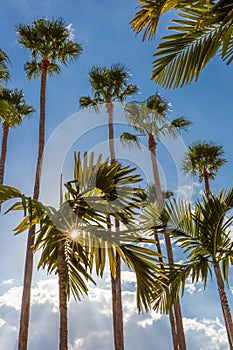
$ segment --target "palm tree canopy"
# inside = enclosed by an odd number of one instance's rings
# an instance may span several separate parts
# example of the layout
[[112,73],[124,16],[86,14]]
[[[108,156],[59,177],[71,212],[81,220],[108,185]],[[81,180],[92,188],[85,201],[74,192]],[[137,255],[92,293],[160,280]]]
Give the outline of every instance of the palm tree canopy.
[[[156,139],[160,139],[161,135],[165,135],[169,134],[173,136],[178,136],[178,130],[187,128],[187,127],[192,124],[183,117],[178,118],[171,122],[169,122],[169,118],[168,114],[170,110],[169,104],[157,93],[148,98],[143,102],[132,102],[126,103],[125,108],[125,112],[127,120],[134,130],[138,132],[140,136],[152,134]],[[129,133],[125,134],[125,140],[127,143],[127,135],[130,141],[133,141],[133,137]],[[122,136],[122,142],[124,139]]]
[[9,63],[9,59],[6,53],[0,49],[0,82],[1,84],[8,81],[9,77],[9,71],[7,67],[7,63]]
[[24,96],[22,90],[16,90],[18,89],[13,90],[5,89],[5,88],[0,91],[0,122],[3,124],[7,125],[9,127],[13,127],[18,125],[22,123],[23,117],[28,116],[30,116],[34,111],[34,109],[30,106],[25,103]]
[[213,179],[220,167],[226,163],[226,159],[224,157],[224,152],[221,145],[219,146],[212,142],[202,142],[198,141],[189,146],[189,151],[185,154],[183,162],[183,170],[188,173],[190,173],[194,176],[198,176],[201,183],[203,179],[203,170],[206,170],[209,178]]
[[[91,153],[88,161],[88,155],[85,151],[82,165],[80,153],[75,157],[74,176],[74,180],[67,182],[65,185],[68,192],[66,196],[66,199],[74,204],[77,197],[77,193],[81,193],[84,199],[88,197],[86,205],[89,205],[91,211],[95,207],[95,210],[104,217],[106,213],[114,216],[123,223],[130,226],[133,223],[132,218],[143,205],[146,198],[144,190],[137,185],[141,180],[140,176],[134,173],[136,169],[128,166],[123,167],[116,161],[108,165],[108,159],[102,161],[101,154],[94,163],[94,154]],[[95,199],[93,203],[91,201],[90,196]],[[90,214],[90,221],[92,217],[92,214]]]
[[[67,265],[67,294],[73,293],[76,298],[87,291],[85,280],[92,280],[87,269],[91,271],[95,268],[97,274],[102,276],[108,260],[113,277],[116,275],[116,253],[118,253],[123,262],[136,273],[137,287],[136,298],[138,309],[149,309],[152,292],[156,283],[156,276],[162,276],[166,281],[166,277],[161,270],[157,253],[145,247],[144,244],[149,244],[155,241],[142,237],[136,229],[127,229],[117,232],[107,230],[107,219],[102,210],[109,209],[109,201],[113,201],[115,205],[115,211],[114,215],[127,224],[130,220],[126,220],[126,215],[130,216],[139,201],[139,197],[131,185],[138,181],[138,177],[132,177],[130,169],[120,167],[116,162],[109,165],[107,160],[102,163],[98,157],[96,165],[92,155],[88,161],[87,153],[81,165],[80,154],[76,160],[74,173],[76,178],[66,185],[68,191],[65,202],[60,206],[59,210],[50,207],[46,207],[41,203],[24,196],[21,192],[8,186],[0,186],[0,204],[11,198],[19,198],[20,202],[15,203],[7,210],[25,210],[26,218],[14,229],[17,234],[24,231],[36,223],[40,224],[36,238],[35,249],[42,248],[42,254],[39,263],[39,267],[47,267],[49,272],[57,272],[57,254],[58,244],[62,239],[65,243],[65,257]],[[126,209],[124,216],[117,215],[117,211],[123,210],[122,204]],[[120,199],[116,200],[116,189]]]
[[128,84],[127,83],[131,76],[130,72],[128,70],[124,65],[120,64],[113,64],[110,68],[102,67],[93,67],[89,73],[89,82],[92,88],[93,92],[93,98],[88,97],[90,96],[81,97],[79,102],[81,107],[86,107],[90,106],[92,107],[99,103],[105,103],[117,101],[123,102],[128,96],[132,96],[138,92],[138,88],[136,85]]
[[152,0],[139,0],[140,6],[140,10],[134,19],[131,23],[136,32],[141,32],[145,27],[144,40],[147,35],[150,40],[154,36],[157,30],[157,25],[161,15],[168,10],[178,9],[177,17],[170,20],[174,24],[167,29],[176,33],[169,35],[162,38],[154,56],[152,79],[158,84],[166,88],[175,88],[191,83],[193,79],[198,80],[201,71],[212,58],[219,52],[222,59],[229,65],[233,59],[232,40],[233,40],[232,31],[233,22],[232,18],[233,4],[227,0],[211,1],[187,1],[166,0],[162,1]]
[[43,62],[47,64],[48,74],[59,73],[61,68],[60,69],[59,63],[66,65],[70,61],[76,60],[83,50],[80,44],[73,42],[72,34],[70,25],[66,24],[62,18],[50,20],[42,18],[43,19],[36,20],[31,24],[24,25],[18,24],[16,28],[18,36],[18,42],[24,47],[30,49],[32,61],[25,64],[25,68],[28,78],[38,77],[41,73],[42,66]]
[[181,288],[183,294],[186,279],[191,276],[193,283],[198,282],[199,278],[203,281],[205,287],[209,274],[211,277],[211,266],[216,262],[221,264],[222,272],[225,281],[228,282],[229,274],[229,269],[233,262],[233,245],[231,235],[231,230],[233,219],[232,211],[233,205],[233,188],[227,192],[222,191],[216,197],[211,194],[210,196],[203,195],[201,201],[197,201],[193,211],[189,203],[182,201],[176,202],[175,199],[166,203],[165,209],[161,215],[154,204],[149,204],[142,213],[142,224],[147,232],[152,231],[156,229],[159,233],[169,234],[177,245],[182,248],[186,254],[186,259],[181,265],[177,264],[171,268],[167,268],[167,275],[169,278],[169,294],[162,291],[159,300],[155,295],[155,309],[160,308],[166,313],[173,302],[174,303]]

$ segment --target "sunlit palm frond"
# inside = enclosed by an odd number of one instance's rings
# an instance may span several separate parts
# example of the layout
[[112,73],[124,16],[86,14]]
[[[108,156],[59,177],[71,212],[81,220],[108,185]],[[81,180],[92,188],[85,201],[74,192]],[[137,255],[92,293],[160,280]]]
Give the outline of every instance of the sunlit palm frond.
[[208,62],[220,51],[223,59],[226,60],[228,65],[231,61],[233,56],[232,47],[232,27],[233,23],[231,13],[233,7],[229,4],[225,4],[225,1],[220,1],[216,3],[211,3],[198,7],[194,6],[186,7],[185,11],[178,13],[178,18],[171,21],[177,25],[167,28],[177,33],[169,35],[162,38],[162,42],[158,45],[156,53],[154,54],[155,60],[153,63],[152,79],[161,86],[168,88],[175,88],[189,84],[194,79],[197,81],[201,72]]
[[176,9],[181,7],[183,3],[187,4],[187,1],[175,0],[160,0],[162,1],[154,0],[138,0],[139,5],[138,6],[139,9],[134,18],[130,21],[131,26],[136,34],[140,33],[144,30],[143,36],[142,40],[144,41],[147,37],[149,41],[155,37],[157,30],[158,24],[161,16],[168,11]]

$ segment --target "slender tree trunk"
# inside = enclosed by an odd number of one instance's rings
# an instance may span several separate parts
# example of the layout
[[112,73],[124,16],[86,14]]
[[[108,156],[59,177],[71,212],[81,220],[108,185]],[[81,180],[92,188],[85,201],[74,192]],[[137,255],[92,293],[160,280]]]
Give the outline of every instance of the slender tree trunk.
[[[20,321],[19,337],[18,346],[18,350],[26,350],[28,342],[28,335],[30,312],[30,294],[32,280],[33,264],[33,254],[32,247],[34,243],[35,237],[35,225],[29,231],[26,252],[24,275],[23,293],[22,298]],[[41,87],[40,90],[40,111],[39,134],[38,155],[37,160],[36,173],[34,187],[33,199],[38,200],[39,196],[40,184],[41,169],[42,165],[44,148],[45,128],[45,113],[46,91],[47,70],[49,65],[48,61],[42,61]]]
[[68,350],[68,331],[67,310],[67,303],[66,282],[66,276],[65,278],[66,264],[64,258],[64,242],[60,240],[59,244],[58,255],[58,268],[59,290],[59,298],[60,320],[60,335],[59,350]]
[[116,253],[116,275],[115,279],[112,274],[111,276],[112,290],[112,299],[113,299],[112,303],[113,317],[114,339],[114,344],[115,350],[123,350],[124,348],[124,340],[123,319],[122,307],[121,288],[121,264],[120,257],[118,253]]
[[[180,306],[179,297],[174,307],[174,315],[172,308],[169,311],[169,318],[171,329],[174,349],[186,350],[186,345],[183,326],[181,310]],[[164,203],[159,174],[157,162],[156,151],[156,143],[153,135],[149,133],[148,138],[148,147],[150,152],[152,165],[155,184],[156,195],[160,210],[162,210]],[[168,260],[169,264],[174,264],[173,252],[169,235],[165,233],[165,240],[167,252]]]
[[7,151],[7,145],[9,129],[9,125],[7,123],[3,123],[2,128],[3,128],[2,145],[1,151],[0,168],[0,185],[2,185],[4,180],[5,164],[6,157]]
[[[121,282],[121,263],[119,254],[116,251],[116,278],[111,274],[112,296],[112,300],[113,322],[114,344],[115,350],[124,350],[124,338],[123,315],[122,303]],[[113,103],[110,101],[105,104],[108,115],[108,128],[109,144],[110,156],[111,164],[115,159],[114,138],[113,115]],[[115,225],[116,231],[119,231],[119,220],[115,219]]]
[[164,201],[162,193],[160,179],[157,161],[156,152],[156,143],[154,138],[152,134],[149,134],[148,137],[148,146],[150,153],[152,166],[155,184],[155,188],[157,200],[160,208],[160,210],[162,210],[164,203]]
[[219,265],[219,264],[216,260],[214,263],[214,269],[216,277],[220,299],[222,309],[226,328],[228,339],[230,350],[233,350],[233,325],[230,308],[228,302],[227,295],[226,295],[224,283]]
[[169,311],[169,320],[171,328],[172,335],[173,347],[174,350],[178,350],[179,348],[178,338],[177,334],[176,323],[174,315],[174,312],[172,306]]
[[115,157],[114,140],[114,135],[113,118],[113,103],[111,102],[109,102],[105,104],[108,116],[108,128],[109,144],[110,156],[111,162],[115,161]]
[[203,176],[205,185],[205,191],[208,198],[210,195],[210,189],[209,180],[209,176],[208,172],[204,166],[203,172]]

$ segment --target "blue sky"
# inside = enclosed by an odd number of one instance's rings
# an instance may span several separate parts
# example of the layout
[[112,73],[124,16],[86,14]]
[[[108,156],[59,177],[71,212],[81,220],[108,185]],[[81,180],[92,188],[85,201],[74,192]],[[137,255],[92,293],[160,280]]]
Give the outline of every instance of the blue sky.
[[[158,91],[172,106],[171,118],[185,116],[194,123],[189,132],[181,135],[179,153],[194,140],[212,140],[223,146],[228,163],[220,170],[215,182],[211,184],[213,193],[232,186],[232,124],[233,66],[227,66],[216,57],[201,74],[199,81],[185,88],[169,91],[156,86],[150,79],[155,42],[141,42],[141,35],[136,37],[128,24],[136,12],[137,0],[108,0],[62,1],[9,0],[1,3],[0,28],[2,33],[0,46],[9,56],[12,64],[9,88],[23,88],[26,102],[36,108],[36,113],[21,126],[11,131],[9,137],[9,146],[6,164],[5,183],[17,187],[28,195],[32,194],[37,151],[37,134],[39,107],[39,81],[27,81],[23,66],[29,58],[28,52],[17,44],[15,25],[19,23],[28,23],[43,16],[49,18],[62,16],[67,23],[72,23],[76,41],[82,45],[83,52],[78,61],[63,69],[60,75],[48,80],[47,105],[46,137],[48,148],[53,137],[76,114],[79,121],[86,116],[79,111],[78,102],[80,97],[91,93],[88,83],[88,72],[93,65],[110,65],[119,62],[127,66],[132,74],[131,82],[138,85],[141,93],[133,99],[142,100]],[[11,213],[1,217],[0,274],[0,349],[14,350],[16,344],[24,258],[26,233],[14,238],[12,231],[22,216]],[[70,350],[83,349],[109,350],[113,348],[112,338],[110,285],[107,272],[104,280],[99,282],[96,288],[90,287],[90,297],[77,304],[72,300],[70,304],[69,317],[69,328]],[[194,287],[188,283],[182,305],[187,340],[190,350],[202,349],[227,350],[227,344],[214,278],[213,283],[208,285],[205,293],[199,284]],[[123,275],[125,329],[126,349],[154,349],[155,343],[158,350],[171,349],[169,327],[166,316],[155,314],[137,315],[132,288],[134,276],[125,271]],[[29,349],[40,350],[44,345],[49,349],[57,349],[58,321],[56,279],[41,272],[35,272],[33,283],[33,298]],[[72,177],[72,167],[73,151],[89,149],[100,152],[106,149],[104,114],[92,118],[100,118],[92,124],[95,129],[91,131],[91,116],[87,116],[86,132],[71,140],[71,134],[66,133],[56,145],[61,153],[64,140],[68,140],[68,150],[62,160],[62,169],[67,179]],[[203,189],[196,180],[191,184],[178,183],[179,166],[174,163],[175,153],[165,140],[158,153],[161,172],[164,184],[176,192],[186,194],[191,185],[195,196]],[[140,155],[136,154],[133,163],[140,166],[147,180],[151,177],[148,159],[145,148]],[[159,34],[164,34],[164,28],[167,24],[167,19],[162,19]],[[43,190],[43,197],[50,196],[50,189],[45,186]],[[231,286],[228,290],[229,299],[231,306],[233,301]],[[120,156],[129,160],[132,155],[126,154],[121,150]],[[174,149],[179,146],[176,142]]]

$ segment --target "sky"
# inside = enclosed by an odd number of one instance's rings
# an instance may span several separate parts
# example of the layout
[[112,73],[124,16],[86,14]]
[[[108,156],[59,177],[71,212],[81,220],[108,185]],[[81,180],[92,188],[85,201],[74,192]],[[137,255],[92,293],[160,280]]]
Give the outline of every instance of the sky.
[[[212,140],[223,147],[228,162],[219,172],[211,187],[213,193],[218,193],[222,188],[229,189],[232,185],[232,124],[233,66],[227,66],[217,57],[210,62],[200,76],[199,81],[181,89],[167,90],[161,88],[151,81],[152,61],[157,41],[141,43],[141,35],[135,36],[129,24],[136,12],[137,0],[87,0],[83,1],[67,0],[36,1],[32,0],[9,0],[1,3],[0,28],[2,34],[0,44],[1,49],[7,53],[11,61],[9,88],[23,89],[26,102],[34,107],[36,112],[19,127],[10,131],[6,164],[5,183],[18,188],[27,195],[32,195],[37,152],[37,133],[39,114],[39,81],[27,81],[23,66],[26,61],[30,59],[29,53],[18,44],[15,27],[18,23],[27,24],[42,17],[51,18],[63,17],[67,24],[72,24],[74,39],[83,47],[83,53],[77,61],[62,69],[62,74],[48,79],[46,112],[46,141],[45,162],[42,174],[41,200],[49,204],[57,203],[59,190],[58,186],[61,170],[64,175],[64,180],[72,180],[73,151],[86,151],[103,152],[103,158],[107,156],[106,129],[106,114],[103,110],[98,116],[79,110],[78,100],[81,96],[90,95],[91,91],[88,81],[88,73],[92,66],[109,66],[115,63],[123,63],[132,74],[131,82],[139,86],[140,94],[133,99],[141,102],[158,91],[172,106],[171,119],[184,116],[194,123],[188,132],[183,134],[176,140],[163,139],[158,148],[158,158],[163,187],[173,191],[176,195],[189,200],[196,198],[204,188],[196,179],[186,179],[180,168],[180,161],[189,144],[197,140],[206,141]],[[26,242],[26,233],[14,237],[12,231],[22,218],[17,212],[5,215],[1,214],[0,273],[0,349],[16,350]],[[90,285],[89,296],[77,304],[72,298],[69,304],[69,350],[108,350],[113,349],[111,315],[111,297],[109,275],[107,271],[104,277],[95,287]],[[193,350],[199,349],[228,350],[227,341],[214,277],[208,284],[205,292],[200,282],[194,286],[188,281],[182,301],[183,317],[188,349]],[[167,316],[154,313],[138,315],[135,302],[135,281],[133,272],[123,270],[122,277],[126,350],[146,348],[148,350],[168,350],[172,349]],[[56,277],[35,269],[33,277],[29,349],[38,350],[44,347],[55,350],[58,346],[58,293]],[[121,107],[117,105],[115,112],[117,156],[124,162],[130,162],[140,170],[145,183],[152,182],[152,177],[146,144],[142,141],[143,148],[141,152],[128,152],[120,146],[119,134],[128,127],[122,118]],[[169,18],[161,19],[158,36],[164,35]],[[231,307],[233,303],[232,278],[227,291]]]

